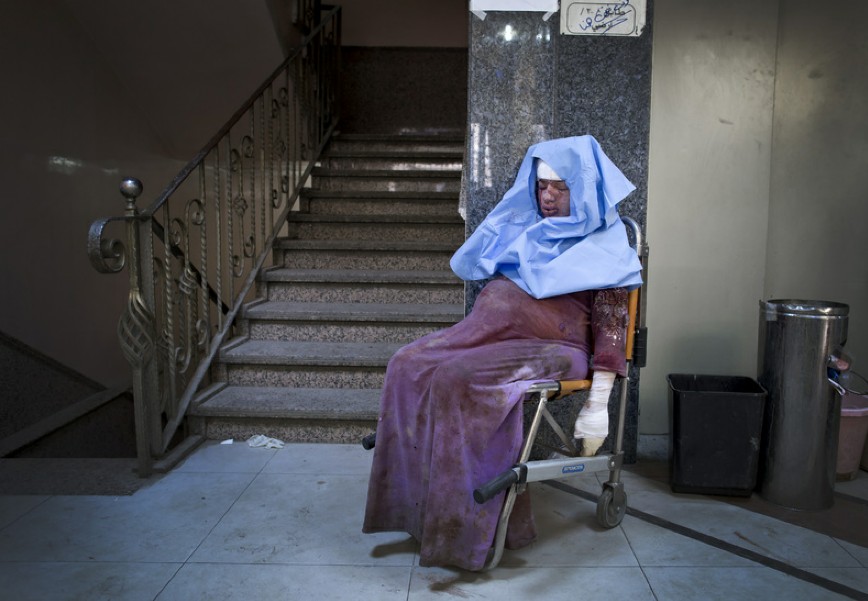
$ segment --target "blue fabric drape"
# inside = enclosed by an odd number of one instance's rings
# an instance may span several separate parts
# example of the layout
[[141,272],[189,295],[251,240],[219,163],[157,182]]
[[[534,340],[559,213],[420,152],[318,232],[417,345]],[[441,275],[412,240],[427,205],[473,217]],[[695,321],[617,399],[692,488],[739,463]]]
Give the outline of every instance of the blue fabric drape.
[[[464,280],[481,280],[499,273],[507,277],[534,298],[544,298],[585,290],[620,287],[633,288],[641,285],[641,265],[627,238],[625,227],[618,214],[617,205],[636,188],[603,152],[598,142],[589,135],[542,141],[528,149],[513,186],[450,260],[453,271]],[[565,180],[570,190],[570,216],[543,218],[536,204],[535,159],[544,160]]]

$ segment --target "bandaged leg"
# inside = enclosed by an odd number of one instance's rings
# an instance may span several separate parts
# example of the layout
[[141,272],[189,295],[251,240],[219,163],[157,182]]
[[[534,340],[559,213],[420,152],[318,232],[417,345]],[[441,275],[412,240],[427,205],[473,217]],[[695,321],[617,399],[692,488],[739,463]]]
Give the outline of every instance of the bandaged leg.
[[581,456],[587,457],[594,456],[608,434],[609,428],[608,403],[611,391],[613,387],[615,376],[615,372],[598,371],[593,373],[592,384],[587,401],[582,408],[575,423],[574,438],[582,440]]

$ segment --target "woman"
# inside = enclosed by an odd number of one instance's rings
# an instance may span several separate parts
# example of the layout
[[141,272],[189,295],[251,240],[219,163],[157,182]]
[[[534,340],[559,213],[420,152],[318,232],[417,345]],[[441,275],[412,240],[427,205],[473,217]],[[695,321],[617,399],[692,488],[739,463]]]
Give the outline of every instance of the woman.
[[[522,396],[531,381],[585,378],[593,361],[593,388],[574,428],[584,455],[594,454],[608,432],[607,403],[615,373],[625,374],[624,339],[627,289],[641,284],[640,267],[615,206],[635,188],[603,153],[591,135],[543,142],[529,148],[513,187],[453,257],[452,269],[466,281],[495,277],[482,290],[470,314],[456,326],[428,335],[401,349],[389,362],[384,386],[363,531],[407,531],[421,543],[420,565],[452,565],[473,571],[483,568],[493,538],[503,495],[481,506],[475,503],[471,491],[514,464],[522,442]],[[536,538],[528,494],[518,496],[507,531],[507,548],[520,548]]]

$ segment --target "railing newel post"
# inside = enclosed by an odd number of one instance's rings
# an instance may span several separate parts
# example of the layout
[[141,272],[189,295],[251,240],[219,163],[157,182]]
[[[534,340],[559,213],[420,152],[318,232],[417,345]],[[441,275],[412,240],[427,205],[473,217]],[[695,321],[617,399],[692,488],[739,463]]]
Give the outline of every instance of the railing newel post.
[[141,243],[142,225],[150,226],[150,218],[142,218],[136,206],[136,201],[143,191],[142,183],[134,178],[126,178],[121,183],[120,190],[126,201],[124,217],[126,224],[130,290],[126,309],[118,322],[118,336],[123,354],[132,367],[135,423],[138,473],[140,477],[146,477],[152,473],[153,455],[153,419],[152,386],[147,375],[155,365],[153,360],[156,341],[156,332],[152,302],[148,304],[146,286],[143,276],[144,266]]
[[152,326],[155,337],[155,345],[151,350],[150,357],[143,367],[143,392],[147,410],[148,425],[147,429],[150,452],[152,460],[162,455],[162,451],[160,431],[162,427],[160,413],[162,392],[160,388],[159,373],[161,356],[157,351],[159,347],[156,337],[159,333],[157,326],[157,303],[154,266],[154,246],[152,222],[154,217],[149,214],[144,218],[138,219],[139,241],[140,289],[144,302],[150,313],[152,321]]

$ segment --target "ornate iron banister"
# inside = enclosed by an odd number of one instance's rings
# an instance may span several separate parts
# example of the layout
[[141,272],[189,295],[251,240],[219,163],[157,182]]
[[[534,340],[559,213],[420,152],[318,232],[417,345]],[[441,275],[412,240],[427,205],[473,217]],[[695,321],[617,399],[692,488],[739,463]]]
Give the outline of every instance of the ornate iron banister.
[[[288,57],[190,162],[178,174],[148,209],[140,211],[135,204],[144,187],[134,178],[125,179],[120,189],[127,202],[124,215],[94,221],[88,235],[88,254],[94,268],[103,273],[117,273],[128,267],[130,282],[129,301],[117,327],[121,347],[133,371],[139,475],[145,476],[152,472],[154,460],[164,455],[172,444],[192,399],[209,381],[209,370],[219,348],[234,332],[234,320],[243,303],[251,299],[256,276],[271,258],[271,249],[338,120],[341,22],[340,7],[324,6],[318,21],[297,49]],[[107,230],[125,225],[124,235],[112,238]]]

